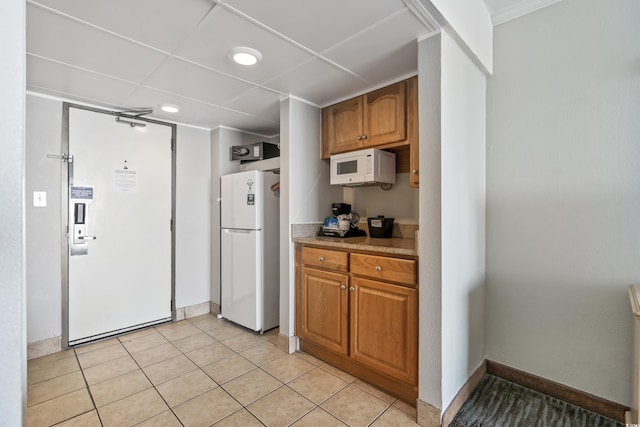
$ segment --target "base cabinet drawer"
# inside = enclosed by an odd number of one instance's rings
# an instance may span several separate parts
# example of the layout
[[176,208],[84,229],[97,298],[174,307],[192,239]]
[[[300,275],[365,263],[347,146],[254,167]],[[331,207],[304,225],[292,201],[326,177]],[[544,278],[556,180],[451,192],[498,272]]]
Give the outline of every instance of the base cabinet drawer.
[[345,252],[321,248],[303,247],[301,253],[301,260],[304,265],[317,267],[346,272],[348,271],[348,260],[349,254]]
[[396,282],[411,285],[416,285],[416,261],[412,260],[352,253],[350,255],[350,272],[353,274],[368,277],[379,280]]

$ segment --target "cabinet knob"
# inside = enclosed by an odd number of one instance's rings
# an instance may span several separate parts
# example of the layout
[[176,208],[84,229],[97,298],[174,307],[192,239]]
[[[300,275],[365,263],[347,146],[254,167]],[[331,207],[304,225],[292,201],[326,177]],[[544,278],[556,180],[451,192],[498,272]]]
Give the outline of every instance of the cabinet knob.
[[322,262],[324,261],[324,257],[320,256],[322,257],[319,257],[319,261]]
[[368,136],[366,135],[362,135],[362,139],[364,140],[368,139]]
[[355,287],[351,287],[348,289],[352,292],[355,291]]
[[412,174],[417,174],[418,172],[418,170],[417,169],[413,169],[412,172]]
[[379,266],[376,266],[375,269],[378,273],[379,272],[383,269]]
[[339,286],[342,288],[340,289],[346,289],[346,286],[344,285]]

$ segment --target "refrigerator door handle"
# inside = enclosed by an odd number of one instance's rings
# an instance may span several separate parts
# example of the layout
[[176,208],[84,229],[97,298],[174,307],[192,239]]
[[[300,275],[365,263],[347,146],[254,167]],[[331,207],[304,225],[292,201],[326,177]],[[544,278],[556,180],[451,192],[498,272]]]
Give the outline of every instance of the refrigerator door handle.
[[247,234],[249,234],[253,231],[257,231],[256,230],[242,229],[223,229],[225,233]]

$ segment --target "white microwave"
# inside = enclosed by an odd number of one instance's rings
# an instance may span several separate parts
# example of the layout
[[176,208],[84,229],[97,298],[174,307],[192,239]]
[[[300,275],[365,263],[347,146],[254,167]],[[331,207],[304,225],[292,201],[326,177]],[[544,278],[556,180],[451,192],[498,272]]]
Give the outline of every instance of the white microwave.
[[355,186],[372,185],[391,184],[395,184],[395,154],[393,153],[373,148],[333,155],[330,158],[330,166],[331,168],[330,179],[330,185]]

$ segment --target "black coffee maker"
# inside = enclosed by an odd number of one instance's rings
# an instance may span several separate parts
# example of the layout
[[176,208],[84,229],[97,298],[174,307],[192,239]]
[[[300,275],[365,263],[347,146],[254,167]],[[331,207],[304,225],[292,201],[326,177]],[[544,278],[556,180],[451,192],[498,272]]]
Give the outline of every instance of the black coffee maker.
[[344,237],[366,236],[366,231],[358,229],[357,225],[356,225],[360,218],[360,216],[356,213],[351,213],[351,205],[344,203],[332,203],[332,217],[327,217],[323,225],[318,233],[319,236]]

